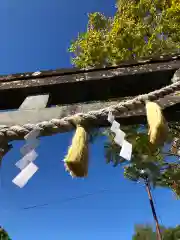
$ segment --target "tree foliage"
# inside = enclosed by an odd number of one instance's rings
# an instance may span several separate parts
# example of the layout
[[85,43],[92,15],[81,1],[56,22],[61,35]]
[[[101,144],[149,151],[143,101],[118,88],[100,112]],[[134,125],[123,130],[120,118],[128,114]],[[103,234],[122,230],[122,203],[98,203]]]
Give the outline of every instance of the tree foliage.
[[[122,126],[121,128],[126,134],[126,139],[132,143],[133,150],[132,153],[132,158],[130,163],[124,159],[119,156],[120,146],[115,143],[114,139],[115,135],[108,129],[102,130],[101,128],[99,131],[99,136],[107,136],[104,147],[105,149],[105,154],[107,163],[112,163],[114,167],[120,165],[124,170],[124,176],[132,181],[138,182],[142,180],[145,176],[141,172],[141,170],[145,170],[148,174],[150,180],[154,187],[157,186],[164,187],[172,189],[178,199],[180,195],[180,169],[178,147],[178,142],[174,143],[173,139],[180,139],[180,132],[177,132],[171,129],[170,133],[165,146],[153,146],[149,141],[147,131],[147,127],[142,125],[136,125],[132,126]],[[172,144],[174,144],[174,151],[172,154]],[[96,131],[95,139],[98,136]]]
[[[132,240],[156,240],[157,238],[156,232],[153,229],[150,225],[136,225],[135,228],[135,232],[133,236],[132,235]],[[162,226],[160,227],[163,239],[164,240],[178,240],[180,237],[180,225],[177,226],[173,228],[166,228]]]
[[0,228],[0,240],[11,240],[7,232],[1,227]]
[[[124,60],[137,59],[154,55],[178,52],[180,51],[180,0],[117,0],[117,11],[114,17],[107,17],[100,13],[96,12],[88,15],[87,31],[78,35],[76,40],[72,41],[69,51],[73,54],[72,62],[76,67],[85,68],[99,67],[118,64]],[[169,125],[171,130],[165,148],[162,146],[154,147],[149,143],[146,126],[129,126],[124,129],[126,133],[126,138],[133,144],[133,155],[130,164],[119,157],[120,147],[114,141],[114,135],[108,130],[99,131],[100,135],[107,135],[107,140],[105,148],[106,159],[108,163],[112,162],[115,167],[119,164],[124,168],[124,175],[131,180],[136,181],[140,181],[143,177],[140,170],[144,169],[149,174],[150,179],[154,186],[160,186],[172,188],[178,197],[180,194],[180,173],[179,154],[178,149],[180,144],[175,140],[180,138],[180,132],[179,123]],[[172,161],[171,156],[174,156]]]
[[149,225],[136,225],[135,228],[135,232],[133,236],[132,235],[132,240],[156,240],[156,232],[154,232],[153,228]]
[[87,31],[78,35],[77,39],[71,43],[69,50],[73,55],[72,61],[74,65],[80,68],[85,68],[108,65],[115,65],[122,61],[122,60],[135,59],[142,57],[147,57],[156,54],[161,54],[180,51],[180,5],[179,0],[143,0],[139,1],[129,0],[124,0],[122,1],[118,1],[117,6],[117,11],[114,17],[107,17],[102,14],[97,12],[89,14],[88,17]]

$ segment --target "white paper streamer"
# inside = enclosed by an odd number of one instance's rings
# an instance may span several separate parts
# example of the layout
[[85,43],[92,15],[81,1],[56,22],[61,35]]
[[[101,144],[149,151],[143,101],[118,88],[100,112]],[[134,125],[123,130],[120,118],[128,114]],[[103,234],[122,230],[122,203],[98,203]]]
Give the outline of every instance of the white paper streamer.
[[123,143],[121,150],[119,155],[125,159],[130,161],[131,160],[132,150],[132,143],[131,145],[128,141],[124,140]]
[[27,154],[22,158],[15,164],[16,166],[17,167],[22,170],[31,162],[32,162],[37,158],[38,154],[33,150]]
[[[36,130],[33,130],[23,138],[28,142],[20,149],[20,151],[24,157],[22,158],[15,164],[21,171],[13,180],[12,182],[16,184],[17,186],[22,187],[26,184],[29,179],[34,175],[38,168],[37,167],[33,162],[37,157],[38,155],[34,149],[39,146],[39,142],[41,141],[35,138],[39,136],[40,130],[38,129],[34,129]],[[27,173],[27,177],[26,175]]]
[[114,115],[113,117],[112,113],[111,111],[108,115],[108,121],[111,123],[113,123],[114,119]]
[[39,146],[40,142],[38,139],[34,139],[33,141],[29,142],[23,146],[20,150],[21,154],[24,155],[28,154],[28,153]]
[[33,130],[27,134],[24,138],[26,141],[32,141],[36,138],[37,138],[40,133],[40,130],[39,129],[35,129]]
[[21,171],[12,181],[14,184],[21,188],[23,188],[27,183],[32,176],[37,172],[38,168],[35,164],[31,162],[32,163],[28,164],[28,166]]
[[125,134],[121,129],[117,129],[115,138],[114,139],[115,143],[119,145],[120,146],[122,146],[125,136]]
[[115,133],[115,137],[114,139],[115,143],[122,147],[120,152],[119,155],[125,159],[129,161],[131,160],[132,152],[132,144],[131,144],[127,141],[124,139],[126,135],[120,128],[120,124],[116,121],[115,122],[114,117],[111,112],[108,115],[108,121],[112,124],[111,129],[111,131]]
[[115,134],[120,127],[120,124],[116,121],[115,120],[112,122],[111,131],[113,131]]

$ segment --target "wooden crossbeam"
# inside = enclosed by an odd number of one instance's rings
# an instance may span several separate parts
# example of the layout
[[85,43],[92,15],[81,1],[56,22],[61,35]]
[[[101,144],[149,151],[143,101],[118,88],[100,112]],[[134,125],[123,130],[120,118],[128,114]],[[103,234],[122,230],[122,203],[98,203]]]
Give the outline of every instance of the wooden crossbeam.
[[34,74],[25,74],[14,76],[0,77],[0,109],[17,109],[28,95],[32,95],[51,94],[47,105],[50,106],[60,104],[67,104],[80,103],[92,101],[101,101],[119,97],[131,96],[135,96],[143,93],[147,93],[165,86],[169,84],[174,73],[180,66],[180,60],[178,56],[177,59],[165,59],[165,61],[153,61],[151,60],[139,63],[128,65],[129,64],[119,66],[85,71],[69,72],[53,72]]
[[[29,123],[35,124],[39,122],[46,121],[56,118],[61,118],[81,112],[85,113],[107,107],[111,105],[118,104],[120,101],[103,101],[79,104],[66,105],[47,108],[40,107],[39,104],[41,104],[41,97],[38,102],[36,97],[36,103],[38,107],[35,110],[30,100],[30,107],[26,106],[25,110],[21,108],[16,111],[0,112],[0,127],[4,125],[9,126],[19,125],[23,125]],[[180,111],[180,96],[175,94],[159,99],[157,102],[161,105],[164,110],[165,117],[169,121],[179,121]],[[146,123],[146,115],[144,107],[131,111],[129,111],[116,117],[117,119],[123,125],[141,124]],[[96,127],[103,127],[108,125],[107,121],[100,119],[95,123]],[[47,101],[47,97],[43,101]]]

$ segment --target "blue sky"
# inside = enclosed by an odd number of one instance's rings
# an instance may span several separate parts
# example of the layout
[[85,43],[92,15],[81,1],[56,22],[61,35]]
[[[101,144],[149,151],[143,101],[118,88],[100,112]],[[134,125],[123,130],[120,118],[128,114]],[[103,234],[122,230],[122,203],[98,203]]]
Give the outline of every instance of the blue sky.
[[[68,240],[75,239],[82,240],[117,239],[130,240],[135,223],[153,223],[152,216],[144,186],[124,180],[121,169],[105,164],[103,146],[103,139],[99,139],[95,144],[90,146],[90,159],[89,176],[85,179],[72,179],[64,170],[62,161],[67,151],[68,146],[71,141],[72,133],[68,133],[42,138],[40,146],[36,151],[40,154],[35,163],[41,168],[23,189],[18,188],[10,182],[18,174],[18,170],[14,165],[21,157],[19,149],[25,143],[21,141],[13,143],[14,148],[5,156],[1,170],[0,209],[0,223],[9,233],[13,240],[40,240],[59,239]],[[70,41],[77,36],[77,32],[85,30],[87,22],[87,12],[101,11],[108,15],[113,15],[115,11],[114,1],[100,0],[83,1],[79,0],[71,0],[67,1],[57,0],[46,1],[40,0],[17,0],[0,0],[0,27],[1,31],[0,46],[0,73],[5,74],[30,71],[55,69],[65,67],[72,67],[70,63],[70,56],[67,51]],[[158,216],[160,216],[160,223],[167,226],[172,226],[179,223],[180,207],[180,202],[176,201],[171,191],[160,189],[153,192],[155,197]],[[47,203],[50,205],[25,210],[25,207]]]

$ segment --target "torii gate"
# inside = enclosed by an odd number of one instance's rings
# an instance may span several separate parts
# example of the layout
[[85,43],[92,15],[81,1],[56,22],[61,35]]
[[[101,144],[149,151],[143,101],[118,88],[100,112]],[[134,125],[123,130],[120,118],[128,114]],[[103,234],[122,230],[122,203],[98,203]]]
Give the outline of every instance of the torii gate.
[[[180,59],[180,55],[173,55],[169,56],[159,56],[148,59],[142,59],[138,61],[124,62],[117,66],[98,69],[81,70],[75,69],[38,72],[21,74],[16,74],[0,77],[0,110],[7,110],[0,113],[0,155],[1,159],[13,147],[8,143],[14,140],[19,140],[24,139],[25,135],[29,133],[38,126],[41,136],[52,135],[57,133],[70,131],[76,127],[76,117],[88,123],[88,127],[104,127],[109,125],[107,118],[110,109],[122,125],[129,125],[146,123],[146,116],[143,103],[147,100],[157,101],[163,109],[166,120],[170,122],[179,121],[180,113],[180,96],[178,92],[180,88]],[[159,226],[149,188],[148,181],[146,181],[146,185],[152,209],[156,223],[158,238],[161,239]],[[11,109],[18,109],[14,111],[7,111]]]
[[[0,138],[1,158],[5,155],[12,146],[8,143],[14,140],[20,140],[25,138],[23,137],[37,126],[41,129],[41,136],[53,135],[57,133],[70,131],[75,128],[74,120],[74,116],[79,116],[85,118],[90,127],[104,127],[109,125],[107,119],[108,111],[113,109],[115,117],[124,125],[141,124],[146,122],[146,118],[143,103],[144,99],[147,97],[152,100],[157,100],[164,110],[164,115],[168,121],[179,121],[180,97],[177,93],[180,88],[180,83],[176,83],[172,84],[171,80],[176,70],[180,69],[180,55],[175,55],[167,56],[163,56],[157,56],[150,59],[143,59],[136,61],[131,61],[124,62],[116,66],[97,69],[80,70],[76,69],[60,70],[8,75],[0,77],[0,110],[7,110],[0,113]],[[11,109],[18,109],[14,111],[8,111]]]

